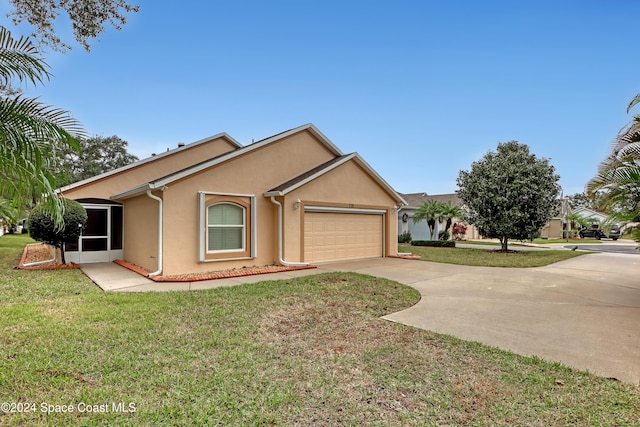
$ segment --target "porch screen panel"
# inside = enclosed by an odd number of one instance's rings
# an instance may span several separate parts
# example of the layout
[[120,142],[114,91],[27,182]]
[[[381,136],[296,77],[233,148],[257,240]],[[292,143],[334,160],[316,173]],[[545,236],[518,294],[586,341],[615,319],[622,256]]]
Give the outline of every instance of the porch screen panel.
[[107,209],[95,209],[87,208],[87,221],[86,226],[83,232],[83,236],[107,236],[107,216],[108,214]]
[[122,249],[123,245],[123,206],[111,206],[111,250],[117,250]]

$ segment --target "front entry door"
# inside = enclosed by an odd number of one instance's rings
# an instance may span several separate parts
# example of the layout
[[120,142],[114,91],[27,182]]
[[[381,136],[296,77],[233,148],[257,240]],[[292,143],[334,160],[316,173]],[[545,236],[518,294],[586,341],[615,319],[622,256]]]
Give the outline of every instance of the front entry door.
[[77,243],[70,244],[66,243],[66,260],[80,263],[110,262],[117,259],[122,259],[123,254],[122,247],[122,242],[123,208],[119,205],[83,205],[86,210],[88,219],[85,229],[79,238]]

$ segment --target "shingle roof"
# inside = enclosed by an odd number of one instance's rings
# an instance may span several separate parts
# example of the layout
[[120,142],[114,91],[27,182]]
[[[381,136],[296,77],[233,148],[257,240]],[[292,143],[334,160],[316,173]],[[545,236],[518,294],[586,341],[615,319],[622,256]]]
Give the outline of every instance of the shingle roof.
[[450,202],[454,206],[462,206],[462,200],[454,193],[450,194],[432,195],[427,195],[427,193],[412,193],[410,194],[401,194],[408,203],[408,207],[414,208],[418,208],[428,200],[433,200],[441,202],[446,204]]
[[339,156],[324,163],[286,182],[281,184],[274,188],[268,191],[268,193],[273,192],[279,192],[284,191],[291,187],[295,186],[297,184],[326,169],[351,155],[342,155],[344,156]]

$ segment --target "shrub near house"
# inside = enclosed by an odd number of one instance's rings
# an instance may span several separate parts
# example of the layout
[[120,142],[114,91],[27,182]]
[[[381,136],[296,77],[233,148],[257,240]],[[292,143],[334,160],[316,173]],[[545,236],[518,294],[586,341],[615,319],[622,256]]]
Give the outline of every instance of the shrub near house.
[[28,226],[32,238],[55,247],[61,250],[62,258],[62,264],[66,263],[64,252],[64,243],[78,238],[82,232],[86,224],[87,218],[87,212],[78,202],[66,199],[62,199],[64,207],[63,222],[63,227],[56,227],[52,213],[47,207],[39,206],[33,209],[29,219]]

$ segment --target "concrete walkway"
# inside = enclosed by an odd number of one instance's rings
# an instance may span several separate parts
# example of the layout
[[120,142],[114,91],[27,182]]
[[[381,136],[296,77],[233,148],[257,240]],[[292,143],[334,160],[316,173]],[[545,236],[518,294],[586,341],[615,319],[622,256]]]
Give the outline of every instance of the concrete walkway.
[[104,290],[128,292],[197,290],[269,280],[280,280],[332,271],[348,271],[386,278],[414,287],[423,297],[414,307],[383,317],[388,320],[487,344],[527,356],[535,355],[550,361],[555,361],[605,377],[610,377],[634,384],[640,384],[640,255],[600,253],[582,256],[544,267],[526,269],[474,267],[387,258],[323,264],[316,269],[188,283],[170,283],[154,282],[113,263],[82,265],[83,271]]
[[115,263],[102,263],[82,264],[81,269],[97,286],[106,291],[127,292],[159,292],[182,291],[210,289],[221,287],[232,286],[269,280],[284,280],[302,276],[318,274],[334,270],[320,268],[274,273],[240,277],[189,282],[155,282]]

